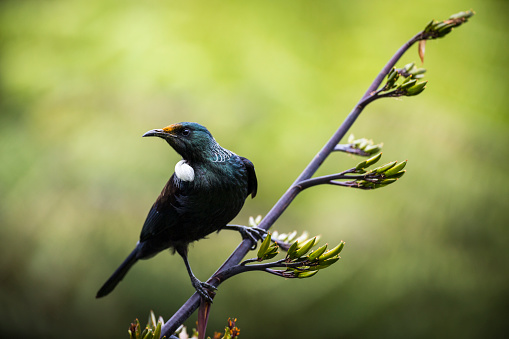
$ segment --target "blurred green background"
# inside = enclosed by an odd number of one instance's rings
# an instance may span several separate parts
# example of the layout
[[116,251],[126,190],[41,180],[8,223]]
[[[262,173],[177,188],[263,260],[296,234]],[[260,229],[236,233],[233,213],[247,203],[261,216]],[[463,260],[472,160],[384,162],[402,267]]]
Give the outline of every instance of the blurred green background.
[[[242,338],[352,338],[497,337],[509,332],[508,180],[509,156],[507,1],[351,1],[116,1],[112,0],[0,1],[0,252],[0,316],[4,336],[59,338],[126,338],[128,325],[137,317],[144,323],[151,309],[167,320],[193,292],[181,258],[164,253],[137,264],[110,296],[96,301],[95,292],[132,249],[147,213],[180,157],[161,140],[140,138],[145,131],[181,121],[195,121],[207,126],[221,145],[251,159],[257,168],[259,195],[248,202],[235,222],[246,223],[249,216],[266,213],[336,129],[389,58],[405,42],[432,19],[443,19],[462,10],[474,9],[478,15],[444,39],[428,42],[425,63],[429,85],[423,94],[413,98],[383,100],[370,105],[352,128],[354,135],[385,143],[383,162],[408,159],[407,175],[395,185],[374,192],[319,186],[300,195],[274,227],[277,231],[307,230],[330,243],[347,242],[340,263],[308,280],[285,280],[260,273],[246,273],[222,284],[212,308],[208,332],[223,329],[228,317],[237,317]],[[223,231],[193,245],[189,260],[199,279],[206,280],[238,244],[240,235]],[[333,153],[318,173],[329,174],[351,167],[361,159]],[[416,46],[398,64],[419,60]],[[195,315],[185,324],[194,327]]]

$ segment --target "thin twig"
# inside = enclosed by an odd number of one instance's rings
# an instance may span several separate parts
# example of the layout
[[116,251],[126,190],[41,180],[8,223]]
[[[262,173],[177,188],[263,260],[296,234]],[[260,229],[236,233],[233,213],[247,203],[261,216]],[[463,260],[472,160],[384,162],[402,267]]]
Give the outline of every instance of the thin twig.
[[361,179],[365,178],[366,174],[356,175],[346,175],[346,174],[355,172],[355,167],[350,169],[339,173],[323,176],[318,177],[305,180],[303,180],[297,185],[301,190],[318,185],[322,184],[326,184],[333,180],[348,179]]
[[373,154],[366,152],[361,149],[352,147],[350,144],[337,144],[333,150],[334,151],[344,152],[350,154],[355,154],[355,155],[368,157],[369,156]]

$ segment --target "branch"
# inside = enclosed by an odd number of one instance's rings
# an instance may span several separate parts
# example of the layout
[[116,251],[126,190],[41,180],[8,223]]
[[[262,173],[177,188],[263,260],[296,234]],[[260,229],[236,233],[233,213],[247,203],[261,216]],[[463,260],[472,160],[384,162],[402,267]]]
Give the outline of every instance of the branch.
[[361,156],[368,156],[372,154],[364,151],[364,150],[357,148],[351,146],[353,145],[347,144],[340,144],[336,145],[333,151],[338,151]]
[[[399,49],[383,68],[354,108],[330,139],[322,148],[295,181],[262,220],[258,227],[268,230],[282,214],[302,189],[298,186],[306,180],[310,179],[313,175],[335,148],[351,127],[366,106],[376,98],[373,94],[381,84],[383,80],[402,56],[411,46],[422,38],[423,32],[419,32],[407,42],[399,48]],[[162,335],[170,336],[198,307],[200,302],[200,296],[195,292],[184,304],[164,325],[162,329]],[[251,248],[251,240],[243,240],[230,256],[212,276],[206,281],[216,287],[223,281],[220,277],[228,270],[239,264]]]
[[[401,46],[391,59],[385,65],[356,105],[327,143],[321,149],[295,181],[267,214],[258,227],[268,230],[282,214],[299,193],[303,190],[302,186],[313,182],[309,180],[326,159],[336,148],[338,144],[368,104],[383,96],[379,94],[383,91],[377,91],[385,77],[393,70],[395,64],[414,43],[421,41],[419,48],[419,53],[422,59],[424,55],[424,41],[442,37],[449,33],[451,29],[460,25],[473,15],[469,10],[450,17],[448,21],[440,22],[432,21],[424,30],[418,33],[407,42]],[[210,278],[207,282],[216,287],[222,282],[235,274],[236,270],[254,270],[253,265],[238,265],[251,248],[252,240],[244,239],[230,256]],[[200,296],[195,292],[184,304],[164,325],[162,329],[162,334],[168,337],[198,308],[200,301]],[[331,184],[354,187],[354,184],[359,186],[359,182],[340,182],[327,180]],[[265,268],[267,272],[277,274],[275,271]],[[375,183],[367,181],[374,187]],[[409,95],[408,91],[403,95]],[[358,187],[368,189],[368,187]]]

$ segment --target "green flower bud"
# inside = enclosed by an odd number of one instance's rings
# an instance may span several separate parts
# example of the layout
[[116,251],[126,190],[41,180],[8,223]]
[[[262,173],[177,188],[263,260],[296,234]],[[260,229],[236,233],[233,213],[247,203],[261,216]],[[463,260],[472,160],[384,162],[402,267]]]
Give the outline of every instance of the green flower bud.
[[367,160],[366,159],[366,164],[369,166],[376,164],[382,157],[382,153],[378,153],[378,154],[372,157]]
[[153,334],[152,330],[148,330],[146,334],[144,334],[146,335],[141,337],[144,339],[153,339]]
[[428,24],[424,29],[423,31],[426,32],[430,31],[430,30],[432,26],[435,22],[434,20],[431,20]]
[[279,254],[278,248],[280,248],[277,245],[276,246],[272,246],[267,250],[262,258],[262,260],[268,260],[273,258]]
[[342,240],[339,245],[321,255],[318,259],[321,262],[331,258],[339,254],[342,250],[345,244]]
[[317,270],[324,269],[337,262],[340,258],[339,256],[334,256],[336,257],[333,257],[324,261],[320,261],[319,265],[314,266],[309,269],[313,270]]
[[375,183],[374,183],[370,181],[362,181],[362,184],[359,180],[359,187],[373,189],[371,188],[375,188]]
[[292,259],[295,258],[295,253],[297,250],[299,243],[298,245],[298,241],[295,241],[290,247],[287,252],[287,257]]
[[306,272],[301,272],[296,274],[298,278],[308,278],[313,276],[317,273],[319,272],[317,271],[304,271]]
[[373,170],[376,173],[382,173],[386,171],[396,165],[397,161],[392,161],[394,162],[387,163],[387,164],[377,168]]
[[415,79],[415,75],[417,75],[424,74],[427,70],[424,68],[415,68],[409,72]]
[[410,63],[404,66],[404,68],[405,72],[407,72],[414,67],[415,63],[411,62],[413,63]]
[[309,261],[313,261],[316,259],[325,252],[326,248],[327,248],[327,244],[325,244],[312,252],[308,255],[308,259]]
[[423,81],[416,84],[412,87],[407,89],[406,94],[407,96],[411,96],[416,95],[422,92],[426,87],[427,81]]
[[[406,81],[399,86],[399,89],[403,90],[411,87],[415,85],[417,81],[416,79],[414,79]],[[411,77],[407,78],[410,79],[410,78]]]
[[161,321],[158,321],[157,325],[154,332],[154,336],[153,337],[157,339],[160,338],[161,335],[162,323]]
[[262,259],[267,251],[271,242],[271,237],[270,233],[268,233],[261,245],[258,251],[257,256],[259,260],[263,260]]
[[379,161],[382,155],[382,153],[380,153],[366,160],[359,163],[355,168],[359,170],[362,169],[363,169],[372,165]]
[[475,14],[473,11],[463,11],[458,13],[457,13],[450,16],[449,19],[454,19],[452,20],[459,19],[467,19],[471,17]]
[[406,166],[407,160],[406,160],[402,162],[398,164],[397,164],[393,167],[386,171],[384,173],[385,176],[388,177],[397,173],[403,169]]
[[384,173],[384,176],[387,178],[393,178],[397,179],[402,177],[406,172],[406,170],[405,170],[398,172],[395,174],[389,176]]
[[388,185],[393,183],[397,181],[397,179],[393,178],[386,178],[388,179],[384,179],[380,180],[379,184],[384,185]]
[[374,154],[380,151],[381,149],[382,148],[378,145],[368,145],[364,150],[364,152],[371,154]]
[[442,22],[438,22],[434,25],[433,30],[436,31],[440,30],[441,29],[447,25],[448,24],[443,21]]
[[367,139],[363,139],[363,141],[359,144],[358,148],[362,150],[363,150],[369,145],[369,141]]
[[136,338],[140,338],[141,332],[141,327],[138,319],[136,319],[136,327],[135,334]]
[[313,238],[312,238],[303,243],[300,247],[296,252],[295,254],[295,258],[298,258],[302,256],[308,252],[314,245],[316,240],[316,237],[315,237]]

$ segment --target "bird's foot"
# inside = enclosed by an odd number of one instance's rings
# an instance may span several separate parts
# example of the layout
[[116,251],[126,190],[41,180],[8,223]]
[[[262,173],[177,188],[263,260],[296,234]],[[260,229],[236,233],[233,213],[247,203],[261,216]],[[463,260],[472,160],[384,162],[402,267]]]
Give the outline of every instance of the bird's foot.
[[192,280],[192,284],[195,289],[200,296],[207,301],[207,302],[212,303],[212,299],[215,295],[216,287],[208,283],[204,282],[202,282],[196,278],[195,278],[193,279]]
[[267,233],[267,231],[261,228],[257,227],[250,227],[239,225],[228,225],[224,228],[227,229],[239,231],[243,239],[250,239],[254,245],[250,248],[253,250],[257,248],[257,242],[264,239]]

